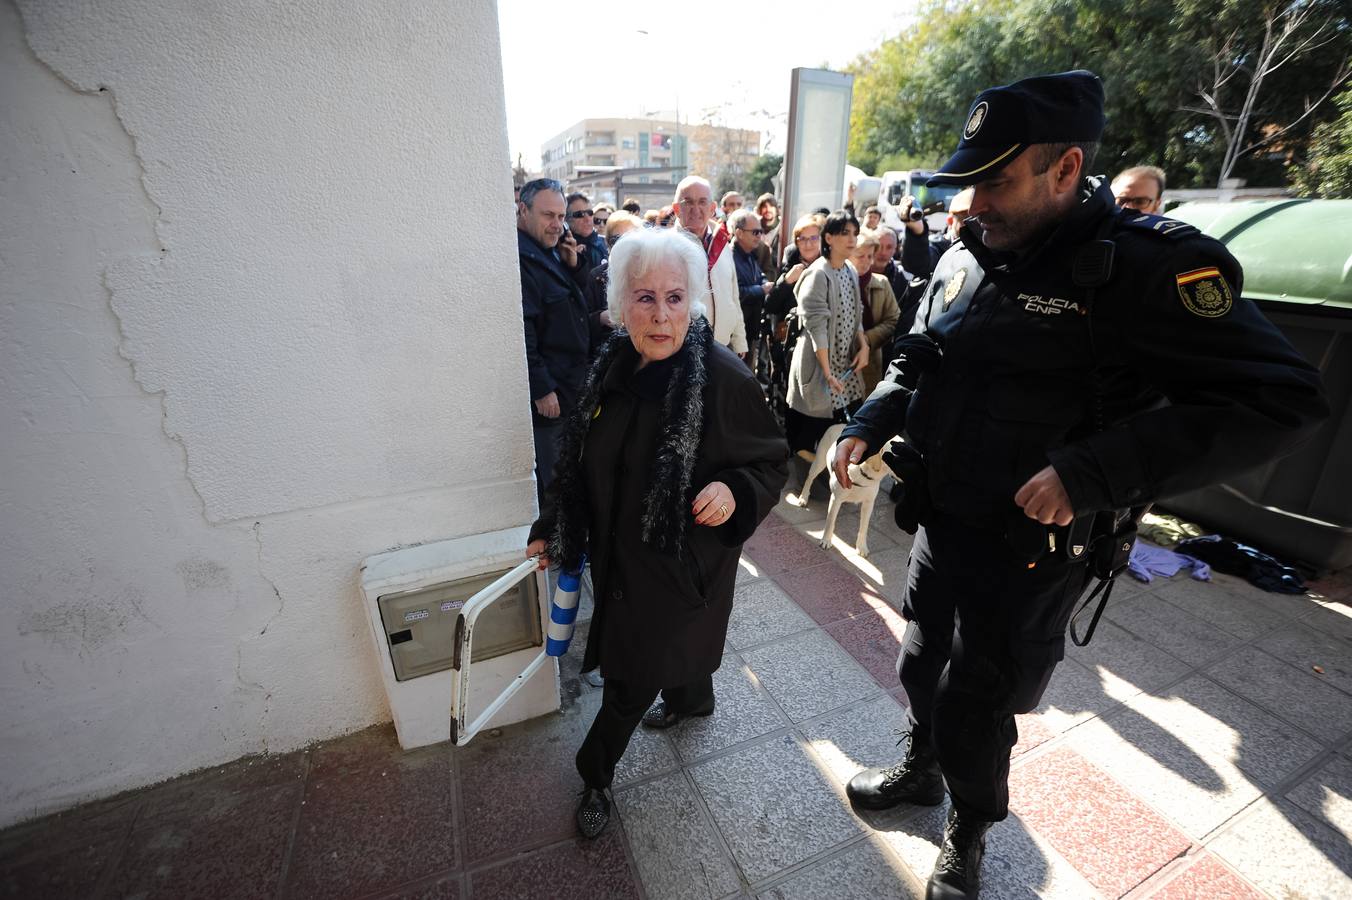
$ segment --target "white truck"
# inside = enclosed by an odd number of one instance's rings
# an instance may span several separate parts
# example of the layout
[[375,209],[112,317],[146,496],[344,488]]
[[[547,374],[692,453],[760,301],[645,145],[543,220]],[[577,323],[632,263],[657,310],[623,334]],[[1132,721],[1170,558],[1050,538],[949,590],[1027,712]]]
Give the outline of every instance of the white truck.
[[930,234],[942,232],[947,226],[947,211],[950,199],[960,191],[960,187],[944,185],[931,188],[926,186],[926,180],[933,175],[933,171],[911,170],[907,171],[888,171],[883,174],[877,204],[882,213],[882,223],[899,232],[906,224],[902,217],[902,206],[904,197],[913,196],[920,207],[925,210]]

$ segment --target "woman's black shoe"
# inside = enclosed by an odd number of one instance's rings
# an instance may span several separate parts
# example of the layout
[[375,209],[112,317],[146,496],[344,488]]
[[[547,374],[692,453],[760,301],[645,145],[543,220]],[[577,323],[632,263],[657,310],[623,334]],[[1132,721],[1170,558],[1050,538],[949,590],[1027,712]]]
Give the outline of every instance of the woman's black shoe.
[[692,717],[706,717],[713,714],[714,704],[710,703],[707,708],[687,713],[681,713],[669,711],[664,701],[659,701],[645,713],[641,721],[644,726],[656,729],[664,729],[672,727],[684,719]]
[[579,831],[584,838],[593,839],[599,836],[608,824],[610,816],[610,804],[603,790],[589,787],[582,792],[582,798],[575,815]]

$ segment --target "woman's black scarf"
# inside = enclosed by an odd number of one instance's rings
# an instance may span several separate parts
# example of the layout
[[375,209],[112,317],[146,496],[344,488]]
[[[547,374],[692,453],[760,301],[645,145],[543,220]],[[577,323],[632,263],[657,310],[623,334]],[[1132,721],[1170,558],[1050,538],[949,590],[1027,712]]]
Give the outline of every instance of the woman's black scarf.
[[[712,331],[704,317],[694,317],[691,322],[680,359],[672,369],[663,404],[661,429],[641,518],[641,539],[652,548],[679,556],[693,517],[689,508],[691,479],[703,431],[703,395],[707,380],[706,356],[712,344]],[[576,570],[586,548],[590,513],[581,459],[589,428],[596,414],[605,377],[623,347],[631,341],[628,332],[619,327],[603,345],[591,367],[578,402],[566,424],[551,489],[555,497],[556,523],[549,540],[548,557],[566,570]]]

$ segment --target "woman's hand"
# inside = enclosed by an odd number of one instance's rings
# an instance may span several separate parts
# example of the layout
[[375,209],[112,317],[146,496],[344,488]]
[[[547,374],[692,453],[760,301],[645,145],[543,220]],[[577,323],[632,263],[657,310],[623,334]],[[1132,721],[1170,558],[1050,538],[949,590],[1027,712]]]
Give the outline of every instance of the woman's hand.
[[844,393],[845,388],[843,383],[828,370],[825,375],[827,383],[832,392],[839,394]]
[[852,365],[854,371],[859,372],[868,366],[871,352],[866,339],[861,335],[860,342],[860,346],[854,357]]
[[695,524],[705,526],[719,526],[730,520],[736,508],[736,502],[729,487],[720,480],[708,484],[701,490],[692,503],[692,510],[695,516]]
[[539,557],[538,568],[542,570],[546,569],[550,565],[550,561],[546,553],[547,541],[544,539],[538,539],[529,543],[525,552],[525,557],[528,558],[535,556]]
[[806,268],[803,263],[798,263],[791,268],[785,277],[786,282],[791,285],[796,284]]

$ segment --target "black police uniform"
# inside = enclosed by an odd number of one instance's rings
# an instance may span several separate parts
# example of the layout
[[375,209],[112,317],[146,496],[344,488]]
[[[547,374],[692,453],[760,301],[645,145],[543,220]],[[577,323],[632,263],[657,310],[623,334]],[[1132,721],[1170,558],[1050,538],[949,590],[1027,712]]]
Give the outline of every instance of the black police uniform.
[[1014,495],[1027,480],[1050,463],[1061,478],[1077,516],[1135,506],[1229,477],[1295,448],[1328,413],[1318,376],[1251,302],[1240,300],[1241,268],[1221,244],[1183,223],[1118,209],[1104,180],[1085,179],[1082,201],[1041,246],[1019,257],[988,250],[971,230],[940,261],[911,332],[930,336],[943,350],[939,366],[921,374],[900,358],[845,432],[876,448],[898,433],[923,456],[931,510],[914,543],[903,607],[908,624],[897,669],[910,701],[913,741],[931,740],[958,813],[994,822],[1006,817],[1009,754],[1018,737],[1013,715],[1034,710],[1064,649],[1064,635],[1073,605],[1090,581],[1086,561],[1067,548],[1069,529],[1039,525],[1014,504]]

